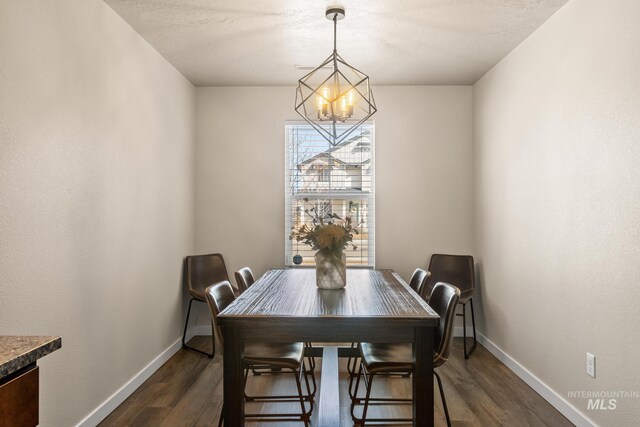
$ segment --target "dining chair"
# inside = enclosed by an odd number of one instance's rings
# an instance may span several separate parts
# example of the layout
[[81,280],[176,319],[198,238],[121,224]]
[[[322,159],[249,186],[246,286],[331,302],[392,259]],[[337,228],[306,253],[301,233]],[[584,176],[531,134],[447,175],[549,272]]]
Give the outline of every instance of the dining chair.
[[[293,374],[296,382],[297,395],[272,395],[250,396],[245,393],[245,401],[282,402],[299,402],[301,410],[300,414],[292,413],[275,413],[245,414],[245,418],[259,418],[265,421],[304,421],[305,427],[309,425],[310,417],[314,407],[315,381],[313,393],[310,386],[304,361],[304,343],[246,343],[244,350],[244,384],[242,388],[246,388],[249,371],[257,368],[287,371]],[[219,314],[236,299],[230,283],[226,280],[208,287],[205,292],[207,301],[216,327],[220,328],[217,319]],[[304,377],[307,394],[303,394],[301,382]],[[219,425],[222,423],[223,413],[221,413]],[[221,340],[222,335],[219,330]]]
[[196,348],[187,345],[185,341],[192,304],[194,301],[201,302],[206,304],[205,289],[212,284],[227,280],[229,279],[223,256],[218,253],[213,254],[187,256],[185,259],[185,280],[190,298],[182,339],[182,347],[188,349],[204,354],[211,358],[215,355],[215,331],[212,318],[212,352],[208,353]]
[[[388,397],[371,397],[372,385],[375,376],[383,374],[405,372],[411,374],[414,369],[413,352],[412,343],[394,344],[368,343],[360,343],[360,349],[361,363],[356,377],[354,389],[354,377],[350,378],[349,391],[351,399],[351,413],[354,424],[364,426],[366,422],[382,423],[387,422],[405,422],[412,421],[412,419],[388,418],[367,419],[367,414],[370,404],[398,404],[412,402],[412,399]],[[460,297],[460,292],[456,287],[439,281],[433,288],[430,298],[430,305],[440,317],[440,322],[434,333],[434,344],[433,365],[434,369],[443,365],[448,359],[453,336],[453,327],[456,307]],[[438,385],[448,426],[451,425],[441,378],[438,373],[434,370]],[[362,377],[366,387],[365,398],[358,398],[358,389]],[[355,407],[359,405],[363,405],[363,412],[360,418],[355,415]]]
[[[475,350],[477,341],[476,332],[474,311],[472,298],[475,290],[475,282],[474,261],[472,256],[468,255],[459,255],[433,254],[430,259],[429,268],[431,276],[427,278],[425,288],[423,291],[426,295],[430,294],[433,286],[439,282],[444,282],[452,284],[457,287],[461,292],[459,304],[462,306],[462,312],[456,315],[463,317],[463,350],[465,359],[468,359],[472,352]],[[466,305],[470,304],[473,336],[473,345],[467,353],[467,336]],[[424,298],[429,302],[428,297]]]
[[[420,268],[416,268],[410,279],[409,283],[409,287],[413,290],[419,295],[421,295],[427,279],[431,273]],[[358,357],[349,357],[347,360],[347,369],[348,373],[352,376],[356,374],[357,363],[359,359]],[[357,343],[351,343],[351,348],[357,348]]]
[[[244,293],[249,287],[255,283],[255,279],[253,273],[249,267],[244,267],[234,273],[234,274],[239,291],[240,294]],[[315,371],[315,361],[313,357],[309,356],[308,358],[310,371]],[[259,375],[265,372],[262,370],[253,369],[252,371],[255,375]],[[311,343],[305,343],[305,347],[308,348],[312,347]]]
[[420,295],[422,295],[424,287],[426,283],[427,278],[431,275],[431,273],[420,268],[416,268],[410,280],[409,285],[410,288]]
[[255,281],[252,271],[249,267],[244,267],[234,273],[239,292],[241,294],[249,288]]

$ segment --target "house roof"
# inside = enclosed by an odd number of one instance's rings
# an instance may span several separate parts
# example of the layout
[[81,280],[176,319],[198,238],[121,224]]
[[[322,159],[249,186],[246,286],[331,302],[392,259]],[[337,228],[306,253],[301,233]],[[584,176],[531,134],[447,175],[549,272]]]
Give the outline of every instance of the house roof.
[[317,154],[302,162],[298,166],[309,164],[322,159],[333,159],[343,164],[356,166],[365,164],[371,162],[371,136],[370,131],[366,131],[361,134],[359,134],[327,150]]

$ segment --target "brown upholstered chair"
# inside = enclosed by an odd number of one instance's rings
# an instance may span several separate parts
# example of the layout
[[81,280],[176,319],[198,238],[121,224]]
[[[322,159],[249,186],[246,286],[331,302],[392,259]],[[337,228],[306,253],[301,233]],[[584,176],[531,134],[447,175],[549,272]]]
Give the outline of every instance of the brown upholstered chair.
[[[378,423],[385,422],[404,422],[411,421],[411,419],[367,419],[367,411],[370,404],[394,404],[411,402],[411,399],[384,397],[371,398],[373,380],[376,375],[401,372],[412,373],[414,368],[412,344],[396,344],[360,343],[360,349],[361,361],[354,388],[354,377],[350,380],[349,391],[352,400],[351,407],[351,414],[355,424],[364,425],[366,421]],[[456,287],[439,281],[433,288],[430,298],[430,305],[440,316],[439,326],[434,330],[434,347],[433,364],[434,368],[441,366],[447,361],[450,351],[453,335],[453,327],[455,312],[460,296],[460,292]],[[442,383],[439,374],[434,370],[434,374],[437,380],[445,414],[447,425],[451,426]],[[364,398],[358,398],[358,389],[362,376],[365,375],[366,394]],[[363,405],[362,418],[356,417],[354,410],[357,405]]]
[[[298,414],[292,413],[283,413],[245,414],[245,418],[258,418],[271,421],[303,421],[305,426],[309,426],[309,421],[314,405],[315,381],[314,377],[314,391],[311,390],[304,361],[304,343],[245,343],[244,365],[245,370],[244,381],[246,387],[249,371],[257,368],[287,371],[291,372],[295,378],[298,394],[285,396],[249,396],[245,394],[245,400],[256,401],[299,402],[302,411]],[[208,305],[217,328],[220,328],[217,319],[218,314],[236,299],[229,281],[224,281],[208,287],[205,292]],[[307,394],[303,394],[301,383],[303,377],[305,381]],[[222,421],[223,413],[219,419]],[[221,338],[221,331],[218,331]]]
[[240,294],[247,290],[255,281],[252,271],[249,267],[244,267],[234,273],[236,281]]
[[[249,267],[244,267],[234,273],[236,281],[240,294],[244,293],[249,287],[255,283],[255,279],[253,273]],[[313,371],[315,370],[315,361],[313,357],[309,356],[308,360],[310,364],[310,370]],[[260,374],[264,371],[255,369],[251,371],[255,374]],[[310,343],[305,343],[305,347],[309,348],[312,347]]]
[[414,272],[410,280],[409,284],[410,288],[420,295],[422,296],[423,289],[426,283],[427,278],[429,277],[431,273],[420,268],[417,268]]
[[185,258],[185,280],[190,297],[188,312],[186,317],[182,341],[183,348],[189,349],[206,355],[211,358],[215,355],[215,329],[212,322],[212,352],[208,353],[193,347],[188,346],[185,341],[192,304],[195,301],[206,303],[205,290],[210,285],[229,279],[225,263],[222,254],[191,255]]
[[[433,286],[440,281],[452,284],[460,290],[461,294],[459,303],[462,307],[462,313],[457,315],[463,317],[463,348],[465,359],[467,359],[475,349],[477,341],[476,336],[475,319],[472,299],[475,288],[475,284],[474,261],[472,256],[468,255],[457,255],[433,254],[430,260],[429,269],[431,275],[427,280],[425,288],[423,292],[427,295],[429,295]],[[473,345],[467,353],[467,339],[466,306],[469,302],[471,311],[473,338]],[[428,297],[424,298],[429,302]]]

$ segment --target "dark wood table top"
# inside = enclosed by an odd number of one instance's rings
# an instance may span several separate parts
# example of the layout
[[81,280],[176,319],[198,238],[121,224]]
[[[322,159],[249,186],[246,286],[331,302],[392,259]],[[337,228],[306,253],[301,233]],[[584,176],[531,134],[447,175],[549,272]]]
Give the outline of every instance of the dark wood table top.
[[306,319],[319,318],[336,318],[383,319],[388,318],[417,321],[430,326],[437,324],[439,317],[416,293],[412,291],[399,275],[392,270],[347,269],[347,287],[335,290],[320,289],[315,286],[315,269],[279,269],[269,271],[264,275],[219,315],[222,325],[235,319],[261,318],[284,319],[293,317]]
[[[225,426],[239,427],[244,425],[243,381],[244,375],[243,349],[246,342],[266,340],[270,342],[351,342],[358,341],[392,343],[396,342],[413,343],[415,358],[413,381],[413,426],[433,426],[433,331],[440,318],[393,270],[347,269],[347,288],[333,290],[316,288],[315,269],[282,269],[269,271],[218,315],[224,338],[224,406]],[[338,385],[337,350],[329,348],[327,354],[323,354],[323,365],[320,391],[319,426],[334,426],[339,418],[339,393],[331,393]],[[328,359],[336,359],[331,367]]]

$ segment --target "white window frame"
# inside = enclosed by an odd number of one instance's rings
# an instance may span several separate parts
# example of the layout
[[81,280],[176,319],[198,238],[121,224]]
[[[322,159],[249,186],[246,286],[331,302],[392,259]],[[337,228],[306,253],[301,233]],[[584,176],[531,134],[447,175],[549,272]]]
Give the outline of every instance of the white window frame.
[[284,149],[285,153],[285,252],[285,265],[289,267],[304,267],[309,265],[298,266],[293,263],[293,259],[296,242],[289,239],[291,231],[292,217],[292,210],[291,206],[292,200],[300,200],[306,197],[311,201],[316,200],[363,200],[367,200],[367,223],[368,239],[367,264],[348,265],[349,268],[375,268],[375,122],[371,120],[365,122],[364,125],[371,126],[370,171],[371,188],[369,194],[365,193],[354,193],[348,194],[342,193],[319,193],[316,195],[306,193],[299,195],[291,194],[290,170],[289,133],[289,126],[304,126],[312,129],[310,125],[304,121],[285,121]]

